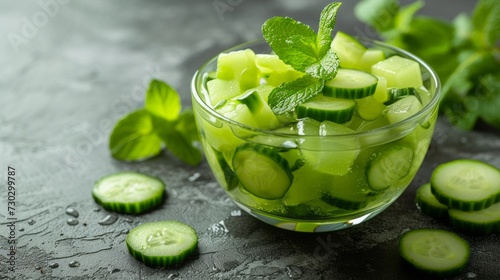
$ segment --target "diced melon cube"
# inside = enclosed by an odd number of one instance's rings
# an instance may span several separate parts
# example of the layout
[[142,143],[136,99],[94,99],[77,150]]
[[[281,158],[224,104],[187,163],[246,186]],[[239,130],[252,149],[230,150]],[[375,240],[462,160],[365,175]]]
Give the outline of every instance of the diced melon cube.
[[240,89],[243,91],[255,87],[259,85],[259,70],[256,64],[255,58],[256,56],[252,50],[248,49],[220,54],[218,58],[217,67],[217,78],[225,80],[236,80],[240,82]]
[[254,127],[257,127],[257,123],[256,123],[252,114],[248,107],[244,104],[240,103],[239,101],[235,101],[229,100],[217,107],[216,108],[217,112],[218,112],[227,118],[237,122],[243,124]]
[[339,31],[334,37],[331,44],[331,47],[338,56],[340,61],[340,67],[345,68],[351,68],[355,69],[358,62],[366,50],[366,47],[361,44],[358,40],[347,34]]
[[210,101],[212,106],[216,106],[220,102],[223,100],[227,100],[235,97],[241,94],[240,83],[236,80],[229,80],[215,79],[207,82],[207,89],[210,97]]
[[356,69],[358,69],[367,72],[371,72],[371,67],[375,64],[385,59],[385,55],[383,51],[382,50],[374,49],[367,49],[363,54],[360,59],[356,67]]
[[304,74],[300,72],[295,70],[289,65],[283,62],[277,55],[263,54],[256,54],[256,62],[257,66],[261,72],[265,77],[268,84],[272,86],[277,86],[284,82],[292,81],[303,76]]
[[387,80],[386,78],[381,76],[377,76],[378,80],[377,86],[375,92],[373,96],[378,102],[383,103],[387,101],[389,96],[387,93],[388,88],[387,87]]
[[399,88],[406,87],[412,87],[419,88],[422,84],[422,79],[419,64],[415,61],[395,55],[389,58],[379,62],[373,65],[371,70],[374,75],[383,77],[387,79],[387,87],[395,87]]
[[386,118],[391,124],[399,122],[404,120],[408,118],[421,110],[423,106],[422,105],[416,96],[409,95],[388,106],[384,109],[383,114]]

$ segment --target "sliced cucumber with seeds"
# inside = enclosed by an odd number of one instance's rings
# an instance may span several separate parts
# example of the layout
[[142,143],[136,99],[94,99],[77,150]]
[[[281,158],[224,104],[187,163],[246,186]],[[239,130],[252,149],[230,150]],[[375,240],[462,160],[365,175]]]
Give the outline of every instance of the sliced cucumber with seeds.
[[480,161],[465,159],[460,159],[444,163],[435,168],[431,176],[431,191],[440,202],[451,208],[467,211],[477,211],[489,207],[500,200],[500,171],[495,167]]
[[435,218],[443,219],[448,217],[448,207],[438,201],[432,193],[430,183],[428,183],[419,187],[416,192],[416,198],[415,198],[417,206],[421,212]]
[[399,251],[402,258],[409,264],[419,271],[431,276],[442,277],[452,276],[461,272],[468,263],[470,255],[470,248],[468,242],[456,234],[445,230],[425,229],[416,229],[405,232],[401,237],[399,241]]
[[129,253],[138,260],[149,266],[168,266],[178,264],[183,261],[197,249],[198,237],[196,231],[189,225],[176,221],[167,220],[165,221],[153,222],[145,223],[133,229],[127,234],[126,243]]
[[451,224],[455,226],[458,229],[465,231],[474,233],[483,234],[500,233],[500,202],[482,210],[474,211],[464,211],[456,209],[449,209],[449,215]]
[[333,79],[326,81],[323,89],[323,93],[325,96],[350,99],[360,99],[374,94],[377,86],[378,81],[377,77],[369,73],[353,69],[339,69],[336,75]]
[[376,158],[369,162],[366,173],[369,186],[372,190],[379,191],[387,189],[395,182],[407,176],[412,165],[414,154],[411,148],[404,146],[393,146],[379,153]]
[[322,95],[318,95],[306,102],[296,107],[297,118],[304,118],[308,117],[316,120],[321,122],[326,120],[338,123],[344,123],[348,121],[352,118],[356,104],[355,100],[333,98]]
[[165,195],[165,185],[160,179],[135,172],[121,172],[104,177],[95,183],[92,191],[92,195],[95,201],[107,210],[120,213],[133,214],[138,214],[143,213],[157,207],[163,202]]
[[272,199],[278,199],[283,197],[289,188],[293,180],[293,177],[287,160],[280,155],[276,149],[253,143],[245,143],[237,148],[232,160],[234,171],[239,180],[242,187],[250,193],[260,198],[271,200]]

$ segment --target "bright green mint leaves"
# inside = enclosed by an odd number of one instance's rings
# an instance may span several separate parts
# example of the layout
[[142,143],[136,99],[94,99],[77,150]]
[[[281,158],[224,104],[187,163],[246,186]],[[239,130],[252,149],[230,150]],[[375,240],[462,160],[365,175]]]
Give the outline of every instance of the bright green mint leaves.
[[170,85],[158,80],[152,80],[146,93],[145,104],[145,108],[139,109],[129,114],[120,120],[115,126],[110,137],[109,147],[114,158],[126,161],[134,161],[143,160],[158,155],[161,151],[163,145],[175,156],[184,162],[191,165],[196,165],[201,162],[202,158],[201,151],[192,144],[199,141],[194,119],[193,112],[189,109],[182,110],[181,100],[177,92]]
[[263,36],[273,50],[279,57],[283,61],[291,66],[296,70],[306,74],[305,76],[292,82],[284,83],[272,91],[269,97],[268,102],[273,111],[277,114],[281,114],[292,110],[298,105],[320,93],[326,80],[332,79],[336,75],[339,64],[338,56],[332,51],[330,46],[332,41],[332,31],[336,21],[336,15],[341,3],[335,2],[326,6],[321,13],[320,18],[318,33],[316,33],[307,25],[294,19],[287,17],[274,17],[266,21],[262,27]]
[[443,84],[442,90],[444,97],[440,106],[441,112],[445,114],[451,123],[463,129],[473,129],[479,119],[500,130],[500,115],[497,111],[500,101],[500,0],[482,0],[478,1],[473,12],[459,14],[453,21],[446,21],[439,19],[416,14],[425,5],[423,0],[415,1],[405,6],[401,6],[398,0],[362,0],[355,6],[355,13],[358,19],[372,26],[387,43],[403,48],[418,56],[428,63],[435,69]]

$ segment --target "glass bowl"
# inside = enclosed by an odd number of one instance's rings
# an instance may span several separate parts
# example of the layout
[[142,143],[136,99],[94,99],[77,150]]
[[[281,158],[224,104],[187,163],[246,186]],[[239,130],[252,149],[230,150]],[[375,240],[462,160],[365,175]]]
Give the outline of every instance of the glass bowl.
[[[347,228],[368,220],[390,206],[404,191],[413,179],[424,159],[432,137],[438,113],[438,105],[440,97],[440,82],[438,77],[429,65],[417,57],[403,50],[372,40],[362,41],[368,47],[382,50],[387,55],[398,55],[415,61],[419,64],[424,87],[427,92],[420,99],[424,107],[412,116],[402,121],[380,127],[367,125],[351,133],[332,135],[301,135],[299,121],[291,131],[277,130],[265,130],[239,123],[219,113],[213,109],[208,100],[206,82],[216,69],[218,56],[211,59],[200,67],[193,77],[191,86],[193,108],[205,155],[214,176],[226,193],[241,209],[264,222],[283,229],[304,232],[327,232]],[[233,164],[235,151],[244,145],[258,149],[280,161],[287,160],[290,183],[285,193],[279,193],[266,197],[259,197],[251,193],[240,183]],[[261,161],[257,158],[250,175],[272,194],[274,186],[265,182],[273,180],[274,174],[266,161]],[[251,49],[257,54],[269,54],[273,52],[263,39],[239,45],[223,52]],[[373,188],[373,181],[378,181],[380,176],[387,186],[383,184]]]

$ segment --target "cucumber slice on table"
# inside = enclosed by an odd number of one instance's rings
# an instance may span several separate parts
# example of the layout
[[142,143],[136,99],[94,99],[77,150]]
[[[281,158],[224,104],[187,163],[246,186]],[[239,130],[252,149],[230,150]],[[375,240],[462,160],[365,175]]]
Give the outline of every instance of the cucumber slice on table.
[[477,211],[488,207],[500,200],[500,170],[495,167],[480,161],[465,159],[459,159],[444,163],[435,168],[431,176],[431,191],[440,202],[451,208],[467,211]]
[[138,214],[143,213],[158,206],[163,202],[165,194],[165,184],[157,178],[134,172],[121,172],[104,177],[95,183],[92,193],[93,199],[106,210],[122,213],[131,214]]
[[242,187],[250,193],[260,198],[271,200],[282,198],[288,190],[293,180],[293,176],[290,170],[288,161],[280,155],[276,149],[253,143],[245,143],[238,147],[235,152],[232,162],[235,173],[239,180]]
[[431,187],[430,182],[419,187],[416,192],[416,203],[421,212],[435,218],[442,219],[448,217],[448,207],[437,200],[431,191]]
[[411,148],[404,146],[393,146],[386,149],[376,156],[376,158],[369,162],[366,172],[369,186],[372,190],[379,191],[387,189],[395,182],[407,176],[412,165],[414,154]]
[[500,233],[500,202],[482,210],[474,211],[464,211],[456,209],[449,209],[450,223],[456,227],[456,228],[464,231],[482,234]]
[[377,86],[378,81],[377,77],[369,73],[353,69],[339,69],[336,75],[333,79],[326,81],[323,89],[323,93],[325,96],[350,99],[360,99],[374,94]]
[[341,99],[329,97],[322,95],[318,95],[306,102],[296,107],[296,111],[298,119],[309,117],[316,120],[321,122],[326,120],[338,123],[344,123],[348,121],[352,118],[356,104],[355,100],[345,99]]
[[178,264],[187,258],[197,248],[198,238],[196,231],[189,225],[177,221],[167,220],[165,221],[153,222],[145,223],[133,229],[127,234],[126,243],[129,253],[138,260],[149,266],[168,266]]
[[470,253],[469,243],[456,234],[445,230],[423,229],[416,229],[405,232],[401,237],[399,241],[399,251],[401,256],[405,261],[416,269],[428,275],[440,277],[452,276],[461,272],[469,261]]

